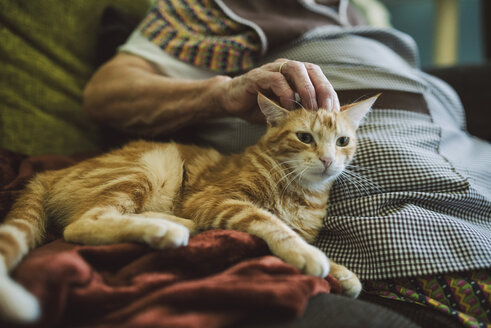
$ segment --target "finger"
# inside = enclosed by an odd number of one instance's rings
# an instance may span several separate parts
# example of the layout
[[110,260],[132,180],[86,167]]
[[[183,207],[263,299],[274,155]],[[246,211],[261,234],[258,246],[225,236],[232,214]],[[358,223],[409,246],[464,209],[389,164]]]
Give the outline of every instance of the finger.
[[272,72],[279,72],[279,69],[282,64],[288,62],[289,60],[285,58],[278,58],[273,62],[262,65],[259,69]]
[[273,92],[275,96],[279,99],[280,105],[285,108],[290,110],[295,109],[295,93],[283,74],[278,72],[262,70],[258,70],[254,72],[255,76],[252,77],[256,82],[259,88],[264,91],[269,91]]
[[319,66],[314,64],[309,63],[305,63],[305,66],[315,89],[317,101],[320,108],[325,108],[331,110],[339,111],[339,100],[337,95],[332,85],[327,78]]
[[275,60],[274,63],[280,63],[285,62],[290,60],[286,58],[279,58]]
[[318,109],[318,105],[316,95],[316,91],[305,66],[303,63],[296,61],[288,61],[282,65],[281,73],[286,76],[289,81],[293,84],[295,90],[299,95],[303,106],[310,109]]
[[334,99],[334,111],[340,112],[340,107],[341,109],[339,98],[336,93],[336,97]]

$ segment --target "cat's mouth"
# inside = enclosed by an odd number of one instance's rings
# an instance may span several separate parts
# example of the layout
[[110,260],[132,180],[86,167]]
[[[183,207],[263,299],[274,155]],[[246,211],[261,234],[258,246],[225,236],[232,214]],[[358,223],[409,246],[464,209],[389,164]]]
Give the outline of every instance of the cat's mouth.
[[322,179],[330,178],[335,178],[340,173],[339,169],[336,168],[331,166],[332,167],[324,168],[317,174],[320,175]]
[[318,168],[314,170],[310,170],[310,172],[303,177],[302,180],[309,185],[320,186],[324,188],[326,183],[333,181],[339,175],[339,171],[337,169],[329,168],[322,168],[318,167]]
[[316,171],[311,173],[312,176],[316,178],[314,179],[320,179],[324,180],[331,177],[332,174],[331,173],[329,169],[323,169],[321,170],[316,170]]

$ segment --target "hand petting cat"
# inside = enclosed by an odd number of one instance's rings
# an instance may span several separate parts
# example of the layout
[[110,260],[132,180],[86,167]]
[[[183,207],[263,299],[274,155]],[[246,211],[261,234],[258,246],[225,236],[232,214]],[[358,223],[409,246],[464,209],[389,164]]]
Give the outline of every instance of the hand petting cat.
[[322,108],[332,110],[339,111],[340,106],[338,98],[332,86],[318,65],[280,58],[271,63],[266,64],[233,78],[224,78],[221,84],[217,85],[221,107],[229,114],[240,117],[248,121],[256,123],[264,122],[264,116],[259,110],[256,100],[257,93],[262,92],[276,99],[284,108],[293,109],[297,107],[296,98],[297,93],[303,107],[314,109]]

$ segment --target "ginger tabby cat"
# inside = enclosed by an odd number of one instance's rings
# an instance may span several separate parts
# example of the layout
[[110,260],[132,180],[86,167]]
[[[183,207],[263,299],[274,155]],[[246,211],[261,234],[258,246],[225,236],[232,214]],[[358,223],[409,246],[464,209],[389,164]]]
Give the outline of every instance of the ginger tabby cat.
[[13,321],[32,321],[39,317],[40,311],[37,300],[9,277],[8,272],[13,269],[30,249],[42,244],[46,227],[53,226],[61,230],[66,241],[90,245],[136,242],[145,243],[156,249],[185,246],[190,235],[206,229],[230,229],[248,232],[265,240],[273,254],[307,274],[323,277],[330,273],[340,280],[346,295],[356,297],[362,289],[357,277],[344,267],[329,261],[323,252],[311,245],[322,225],[332,183],[353,157],[356,146],[356,129],[375,101],[377,96],[342,108],[340,112],[332,112],[322,109],[315,111],[303,109],[287,111],[259,93],[258,103],[268,122],[267,132],[256,144],[247,148],[243,153],[225,156],[211,149],[173,143],[133,142],[120,149],[85,161],[66,169],[39,173],[27,186],[0,227],[0,318]]

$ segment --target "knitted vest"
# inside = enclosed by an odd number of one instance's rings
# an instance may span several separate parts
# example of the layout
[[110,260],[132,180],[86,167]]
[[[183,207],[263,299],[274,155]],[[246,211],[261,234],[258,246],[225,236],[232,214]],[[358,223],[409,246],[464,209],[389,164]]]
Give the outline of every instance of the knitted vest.
[[[274,48],[280,45],[299,37],[305,32],[317,26],[328,24],[342,24],[335,14],[326,13],[326,6],[317,5],[314,1],[298,0],[158,0],[138,27],[141,33],[153,43],[159,46],[162,50],[178,59],[191,65],[218,73],[233,74],[244,72],[255,66],[259,56],[265,53],[269,44]],[[347,3],[347,0],[317,0],[321,2],[331,3],[331,6],[336,7],[341,3]]]
[[160,0],[149,12],[139,26],[141,33],[164,51],[178,59],[198,67],[221,73],[231,73],[244,71],[254,66],[255,62],[261,52],[261,43],[257,34],[250,28],[228,18],[216,4],[214,0]]

